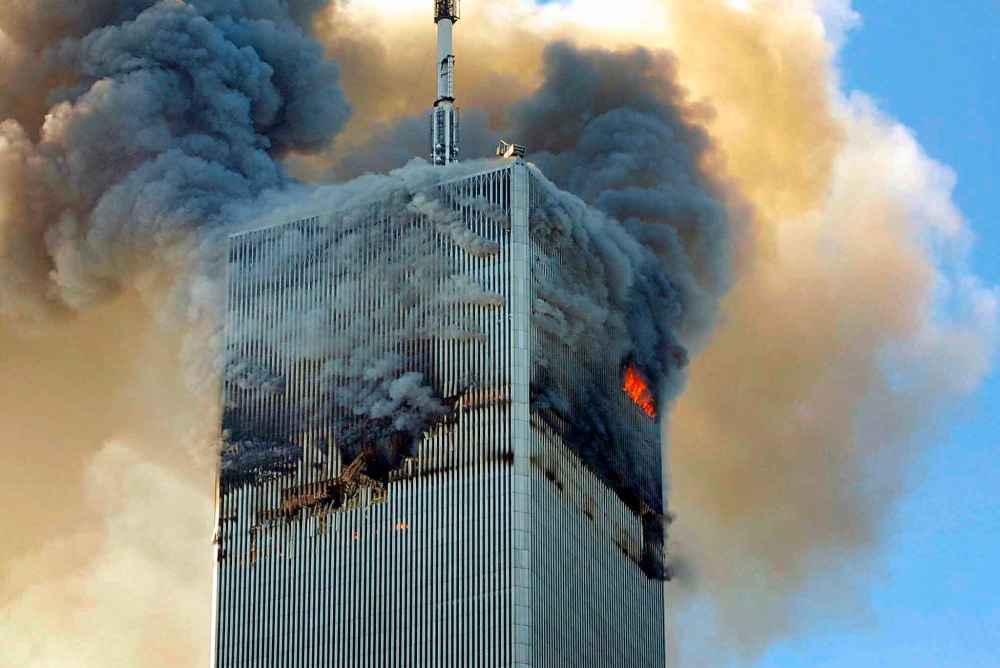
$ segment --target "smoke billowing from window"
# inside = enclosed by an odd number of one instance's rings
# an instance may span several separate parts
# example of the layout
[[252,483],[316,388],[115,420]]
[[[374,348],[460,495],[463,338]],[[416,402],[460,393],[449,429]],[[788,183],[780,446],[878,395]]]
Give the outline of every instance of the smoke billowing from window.
[[[293,189],[267,199],[266,220],[300,221],[292,225],[252,231],[235,242],[230,269],[234,325],[227,339],[226,446],[223,461],[223,483],[239,484],[285,471],[296,462],[294,443],[335,441],[342,462],[350,462],[367,450],[366,474],[381,481],[415,452],[418,439],[455,417],[465,396],[508,397],[504,379],[505,339],[487,336],[497,320],[509,318],[506,294],[487,288],[504,262],[464,271],[465,259],[497,257],[511,224],[500,186],[458,192],[430,187],[436,183],[498,167],[482,159],[443,169],[417,161],[383,176],[372,175],[339,185]],[[666,405],[681,387],[687,356],[675,334],[687,314],[681,287],[663,260],[619,222],[557,187],[532,168],[533,205],[530,214],[532,245],[532,407],[637,512],[648,513],[650,525],[666,513],[660,474],[661,452],[654,419],[628,420],[622,415],[642,410],[631,404],[623,389],[626,363]],[[283,391],[285,373],[307,384],[295,400],[272,401],[268,398]],[[663,577],[662,550],[649,549],[652,576]],[[477,371],[467,361],[484,356],[497,362]],[[476,232],[468,226],[461,211],[475,211]],[[269,369],[253,362],[258,359],[272,360]]]

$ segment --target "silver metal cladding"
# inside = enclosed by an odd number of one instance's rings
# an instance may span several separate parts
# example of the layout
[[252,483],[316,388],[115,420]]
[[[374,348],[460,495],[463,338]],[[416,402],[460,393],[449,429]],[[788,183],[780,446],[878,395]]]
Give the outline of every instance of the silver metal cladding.
[[[663,583],[642,572],[643,518],[565,442],[563,434],[534,402],[532,383],[544,353],[570,373],[579,360],[551,352],[533,317],[537,272],[554,271],[560,259],[530,227],[541,194],[531,170],[520,161],[438,186],[408,203],[388,202],[351,213],[333,212],[231,238],[226,347],[242,361],[225,380],[227,430],[245,436],[243,460],[223,481],[219,514],[216,664],[218,668],[289,666],[298,668],[384,666],[575,666],[648,668],[664,666]],[[366,339],[404,361],[391,373],[400,379],[420,368],[441,397],[456,396],[453,413],[431,423],[386,474],[369,471],[366,446],[338,441],[358,436],[340,426],[359,419],[352,405],[327,399],[349,353],[320,343]],[[398,289],[412,274],[398,274],[385,257],[402,262],[412,253],[437,255],[455,275],[432,295]],[[619,418],[655,435],[658,428],[619,392],[612,402]],[[589,365],[607,375],[608,388],[620,383],[620,360],[610,358]],[[433,272],[438,265],[410,257],[407,272]],[[409,336],[419,324],[433,323],[433,334]],[[253,438],[265,445],[255,460]]]

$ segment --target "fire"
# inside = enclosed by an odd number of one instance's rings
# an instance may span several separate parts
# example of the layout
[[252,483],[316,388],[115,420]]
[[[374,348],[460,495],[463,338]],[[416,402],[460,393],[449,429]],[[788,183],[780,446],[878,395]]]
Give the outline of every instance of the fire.
[[624,380],[623,389],[628,396],[650,417],[656,417],[656,410],[654,398],[647,382],[638,370],[633,365],[629,365],[626,370]]

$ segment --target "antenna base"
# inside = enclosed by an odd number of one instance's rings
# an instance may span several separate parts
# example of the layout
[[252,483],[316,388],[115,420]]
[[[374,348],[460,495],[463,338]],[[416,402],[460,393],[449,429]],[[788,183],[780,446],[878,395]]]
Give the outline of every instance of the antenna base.
[[445,19],[451,20],[453,23],[458,21],[460,11],[459,0],[434,0],[435,19],[435,23]]

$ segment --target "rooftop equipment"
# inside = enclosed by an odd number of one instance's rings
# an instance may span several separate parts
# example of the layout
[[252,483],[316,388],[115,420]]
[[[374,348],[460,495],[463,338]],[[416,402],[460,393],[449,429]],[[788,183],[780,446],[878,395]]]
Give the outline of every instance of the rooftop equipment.
[[526,147],[515,143],[509,143],[502,139],[500,139],[497,144],[496,151],[496,156],[503,158],[523,158],[526,153]]

